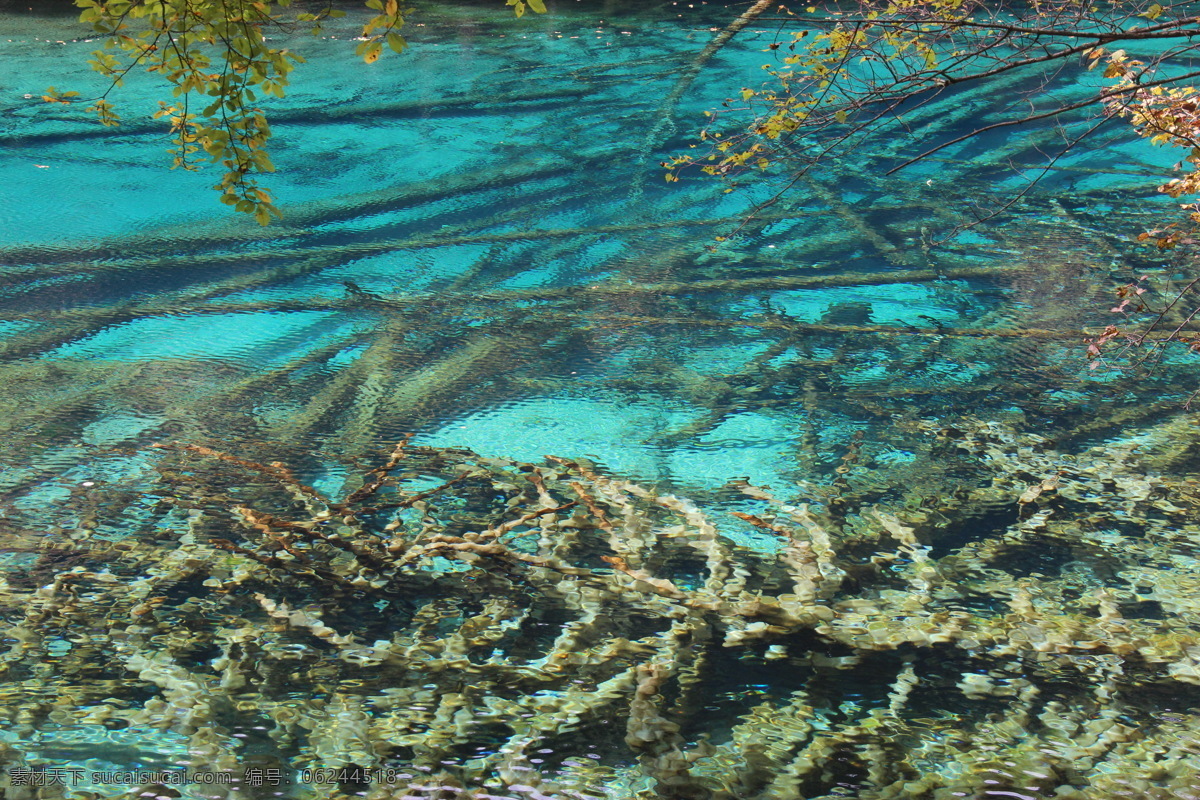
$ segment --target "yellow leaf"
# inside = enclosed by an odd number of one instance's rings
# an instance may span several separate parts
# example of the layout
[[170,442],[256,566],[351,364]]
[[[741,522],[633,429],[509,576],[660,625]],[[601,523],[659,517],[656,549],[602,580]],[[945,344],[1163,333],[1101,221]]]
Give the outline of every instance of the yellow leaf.
[[537,13],[542,14],[547,13],[547,10],[544,4],[543,0],[528,0],[529,7]]

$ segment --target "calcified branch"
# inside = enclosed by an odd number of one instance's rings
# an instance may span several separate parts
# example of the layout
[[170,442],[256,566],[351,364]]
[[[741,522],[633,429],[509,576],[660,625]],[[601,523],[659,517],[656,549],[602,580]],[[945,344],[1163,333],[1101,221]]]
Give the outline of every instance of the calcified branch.
[[[1200,498],[1192,484],[1186,420],[1145,427],[1081,452],[1058,452],[1047,439],[972,419],[915,423],[931,441],[905,468],[904,483],[868,502],[855,492],[863,456],[851,446],[831,493],[802,502],[747,484],[703,504],[660,492],[563,457],[538,465],[400,442],[339,499],[300,491],[297,472],[261,453],[234,454],[203,446],[162,448],[160,494],[174,503],[156,538],[101,550],[105,569],[74,567],[45,580],[0,582],[0,605],[11,646],[0,658],[19,710],[0,711],[16,747],[32,750],[64,726],[114,725],[139,747],[140,731],[215,768],[228,769],[240,751],[229,727],[264,725],[273,744],[259,756],[282,770],[329,765],[406,769],[408,791],[462,797],[540,792],[543,796],[600,796],[617,785],[632,800],[669,796],[740,800],[781,800],[840,783],[867,799],[1009,791],[1117,791],[1114,771],[1184,789],[1198,778],[1181,732],[1200,723],[1175,711],[1135,728],[1130,721],[1200,681],[1200,601],[1178,555],[1200,546]],[[378,782],[363,791],[373,800],[395,797],[399,787]],[[1048,563],[1062,553],[1069,561],[1031,577],[1023,565]],[[54,664],[54,682],[38,678],[45,664]],[[738,525],[763,539],[730,536]]]

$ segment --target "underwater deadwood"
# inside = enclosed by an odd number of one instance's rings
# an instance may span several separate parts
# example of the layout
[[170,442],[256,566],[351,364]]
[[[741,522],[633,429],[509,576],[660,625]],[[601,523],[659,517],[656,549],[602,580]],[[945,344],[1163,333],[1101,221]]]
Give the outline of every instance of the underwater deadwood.
[[[767,489],[739,483],[737,510],[708,509],[560,458],[531,464],[403,443],[333,500],[305,483],[287,466],[195,445],[161,445],[158,488],[145,497],[161,509],[155,538],[115,543],[84,535],[45,544],[32,570],[0,587],[7,637],[20,644],[2,657],[10,700],[2,758],[10,775],[105,729],[174,742],[193,769],[244,775],[247,746],[232,734],[257,726],[255,765],[284,772],[359,767],[374,776],[355,790],[374,800],[409,794],[457,800],[537,791],[543,796],[765,800],[823,796],[836,785],[862,799],[972,796],[1011,790],[1090,800],[1153,786],[1182,793],[1200,778],[1192,713],[1164,711],[1161,703],[1199,685],[1196,576],[1179,555],[1200,545],[1200,497],[1191,483],[1154,474],[1141,459],[1179,437],[1170,425],[1072,455],[996,424],[962,420],[949,424],[922,423],[931,446],[926,458],[958,476],[934,504],[862,502],[844,481],[804,504],[778,499]],[[789,680],[764,692],[751,686],[766,664]],[[306,789],[315,797],[350,797],[335,781]],[[722,531],[740,525],[758,538],[732,540]],[[69,566],[71,552],[88,554],[89,566]]]

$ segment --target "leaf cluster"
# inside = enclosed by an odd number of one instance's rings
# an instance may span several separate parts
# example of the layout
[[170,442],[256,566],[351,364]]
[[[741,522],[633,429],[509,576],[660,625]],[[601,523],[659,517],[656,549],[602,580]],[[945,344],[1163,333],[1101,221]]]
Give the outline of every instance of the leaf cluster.
[[[1120,89],[1107,102],[1111,114],[1128,119],[1138,133],[1155,145],[1167,145],[1183,149],[1186,153],[1174,169],[1181,170],[1186,163],[1191,170],[1184,176],[1167,181],[1157,189],[1173,198],[1200,193],[1200,97],[1195,86],[1146,85],[1145,74],[1148,65],[1144,61],[1131,58],[1122,49],[1108,54],[1099,46],[1089,55],[1093,68],[1103,57],[1106,61],[1105,77],[1117,79],[1116,86]],[[1161,249],[1169,249],[1192,239],[1174,223],[1158,231],[1145,232],[1138,237],[1141,241],[1152,240]],[[1200,202],[1183,205],[1193,223],[1200,223]]]

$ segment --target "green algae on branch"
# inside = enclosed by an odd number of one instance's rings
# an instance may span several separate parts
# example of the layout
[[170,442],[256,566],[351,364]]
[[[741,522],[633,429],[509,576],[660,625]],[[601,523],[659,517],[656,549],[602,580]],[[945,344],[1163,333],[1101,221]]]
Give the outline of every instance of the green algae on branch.
[[[258,725],[255,762],[285,770],[359,768],[400,777],[406,790],[459,800],[532,788],[548,796],[768,800],[825,796],[837,785],[864,799],[961,796],[1010,789],[1084,800],[1158,788],[1180,791],[1200,780],[1188,713],[1166,713],[1162,697],[1188,697],[1200,683],[1199,574],[1185,555],[1200,543],[1200,494],[1193,480],[1154,473],[1180,464],[1178,425],[1162,425],[1073,455],[994,423],[963,420],[950,424],[918,423],[928,440],[905,487],[866,491],[853,451],[829,486],[805,485],[809,503],[785,502],[759,486],[732,485],[743,498],[729,516],[556,457],[537,465],[403,443],[335,500],[307,485],[287,466],[192,445],[163,445],[157,465],[161,486],[146,493],[158,519],[154,536],[104,543],[83,527],[67,541],[28,542],[37,562],[0,588],[7,637],[20,644],[0,657],[7,684],[5,767],[61,766],[40,742],[42,730],[158,729],[186,742],[193,768],[237,773],[246,765],[231,733]],[[739,524],[761,532],[757,548],[735,544],[720,531]],[[394,797],[397,786],[381,779],[361,789],[373,800]],[[299,796],[347,797],[347,787],[309,786]]]

